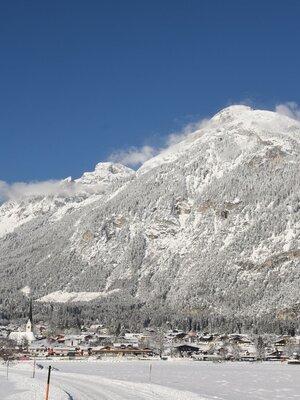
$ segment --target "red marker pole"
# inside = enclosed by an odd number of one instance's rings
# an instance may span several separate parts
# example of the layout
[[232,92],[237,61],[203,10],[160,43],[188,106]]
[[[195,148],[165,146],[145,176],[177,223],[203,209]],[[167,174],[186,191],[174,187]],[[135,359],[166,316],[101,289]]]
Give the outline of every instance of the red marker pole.
[[48,371],[48,376],[46,390],[46,400],[50,399],[49,398],[49,390],[50,382],[51,370],[51,366],[49,366]]

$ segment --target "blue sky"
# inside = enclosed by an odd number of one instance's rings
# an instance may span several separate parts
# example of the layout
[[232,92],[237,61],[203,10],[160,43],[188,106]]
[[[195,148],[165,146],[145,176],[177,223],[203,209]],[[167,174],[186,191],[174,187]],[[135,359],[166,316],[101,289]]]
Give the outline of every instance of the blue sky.
[[146,145],[161,146],[169,134],[180,130],[189,123],[212,115],[225,106],[250,100],[255,107],[273,109],[276,104],[292,101],[300,104],[300,55],[299,50],[300,28],[300,2],[296,0],[113,0],[75,0],[45,1],[13,0],[0,2],[0,46],[1,52],[0,75],[0,180],[8,182],[59,179],[70,175],[77,177],[87,170],[92,170],[97,162],[107,160],[111,154],[134,146],[138,148]]

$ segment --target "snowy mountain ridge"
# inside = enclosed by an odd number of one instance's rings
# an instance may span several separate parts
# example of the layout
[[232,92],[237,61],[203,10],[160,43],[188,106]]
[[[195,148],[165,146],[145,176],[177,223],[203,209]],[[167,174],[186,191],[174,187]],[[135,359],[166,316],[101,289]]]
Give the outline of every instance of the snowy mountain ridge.
[[0,237],[11,232],[18,227],[40,215],[47,214],[51,220],[60,219],[67,213],[74,211],[76,209],[100,199],[120,187],[135,175],[134,171],[122,165],[107,162],[97,164],[94,171],[85,173],[79,178],[74,181],[71,176],[57,183],[52,192],[50,188],[48,195],[30,193],[19,199],[8,201],[0,207]]
[[[203,128],[189,135],[187,139],[172,146],[157,156],[144,163],[137,173],[143,173],[163,163],[171,162],[194,146],[202,142],[206,142],[211,140],[211,136],[216,136],[220,138],[228,132],[242,136],[250,137],[255,136],[257,127],[259,127],[261,136],[256,139],[273,139],[277,143],[283,146],[288,145],[290,150],[289,142],[285,143],[287,137],[293,140],[300,141],[299,132],[299,122],[282,115],[270,111],[254,110],[248,106],[236,105],[227,108],[221,111],[204,124]],[[239,144],[242,146],[242,142]]]
[[22,301],[22,288],[29,286],[39,304],[71,302],[80,305],[87,291],[85,306],[79,311],[89,318],[96,308],[106,320],[127,318],[131,320],[161,322],[167,320],[190,318],[197,321],[241,318],[255,325],[258,319],[269,320],[298,319],[300,307],[299,291],[300,277],[300,179],[299,175],[300,123],[275,112],[256,110],[243,106],[232,106],[218,113],[197,131],[147,162],[136,172],[126,167],[110,163],[99,163],[93,173],[86,173],[75,181],[69,180],[63,184],[80,188],[58,196],[30,197],[21,201],[7,202],[0,207],[0,275],[2,283],[2,299],[9,288],[13,288],[16,300]]

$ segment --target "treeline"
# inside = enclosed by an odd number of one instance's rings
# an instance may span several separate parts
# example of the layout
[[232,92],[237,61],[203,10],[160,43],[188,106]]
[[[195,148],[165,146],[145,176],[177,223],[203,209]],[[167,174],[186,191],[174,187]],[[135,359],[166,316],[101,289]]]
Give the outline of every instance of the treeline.
[[[163,309],[152,309],[145,304],[131,302],[122,300],[122,302],[92,302],[87,306],[82,304],[58,304],[34,303],[33,310],[33,318],[34,324],[41,321],[48,322],[52,331],[57,333],[61,330],[73,328],[79,330],[82,325],[88,326],[92,324],[102,324],[108,328],[112,334],[116,334],[121,328],[131,331],[140,331],[148,327],[152,327],[168,329],[181,329],[187,332],[191,330],[228,333],[243,333],[262,334],[266,333],[282,335],[287,334],[293,336],[300,333],[300,323],[299,318],[286,320],[278,319],[274,313],[258,318],[248,318],[235,315],[188,315],[190,313],[178,312],[165,306]],[[0,304],[0,325],[11,323],[21,324],[27,322],[29,307],[28,302],[19,303],[12,301],[3,308],[3,304]]]

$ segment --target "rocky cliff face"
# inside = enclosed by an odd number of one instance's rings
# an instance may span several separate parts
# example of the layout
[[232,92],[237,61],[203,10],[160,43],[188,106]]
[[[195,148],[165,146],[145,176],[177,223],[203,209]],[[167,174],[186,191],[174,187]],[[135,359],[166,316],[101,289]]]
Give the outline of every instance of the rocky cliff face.
[[21,302],[24,287],[30,287],[34,298],[42,305],[49,302],[72,302],[84,310],[85,315],[102,312],[101,318],[120,316],[159,323],[163,319],[173,321],[188,317],[198,322],[211,317],[248,320],[255,324],[258,319],[296,319],[299,314],[300,260],[300,171],[299,166],[300,144],[300,123],[272,112],[255,110],[242,106],[232,106],[218,113],[201,129],[146,163],[136,172],[122,166],[109,163],[98,164],[94,173],[86,173],[77,181],[68,180],[65,185],[71,185],[62,193],[45,197],[37,196],[4,203],[0,209],[0,293],[3,311],[11,303],[10,299]]

